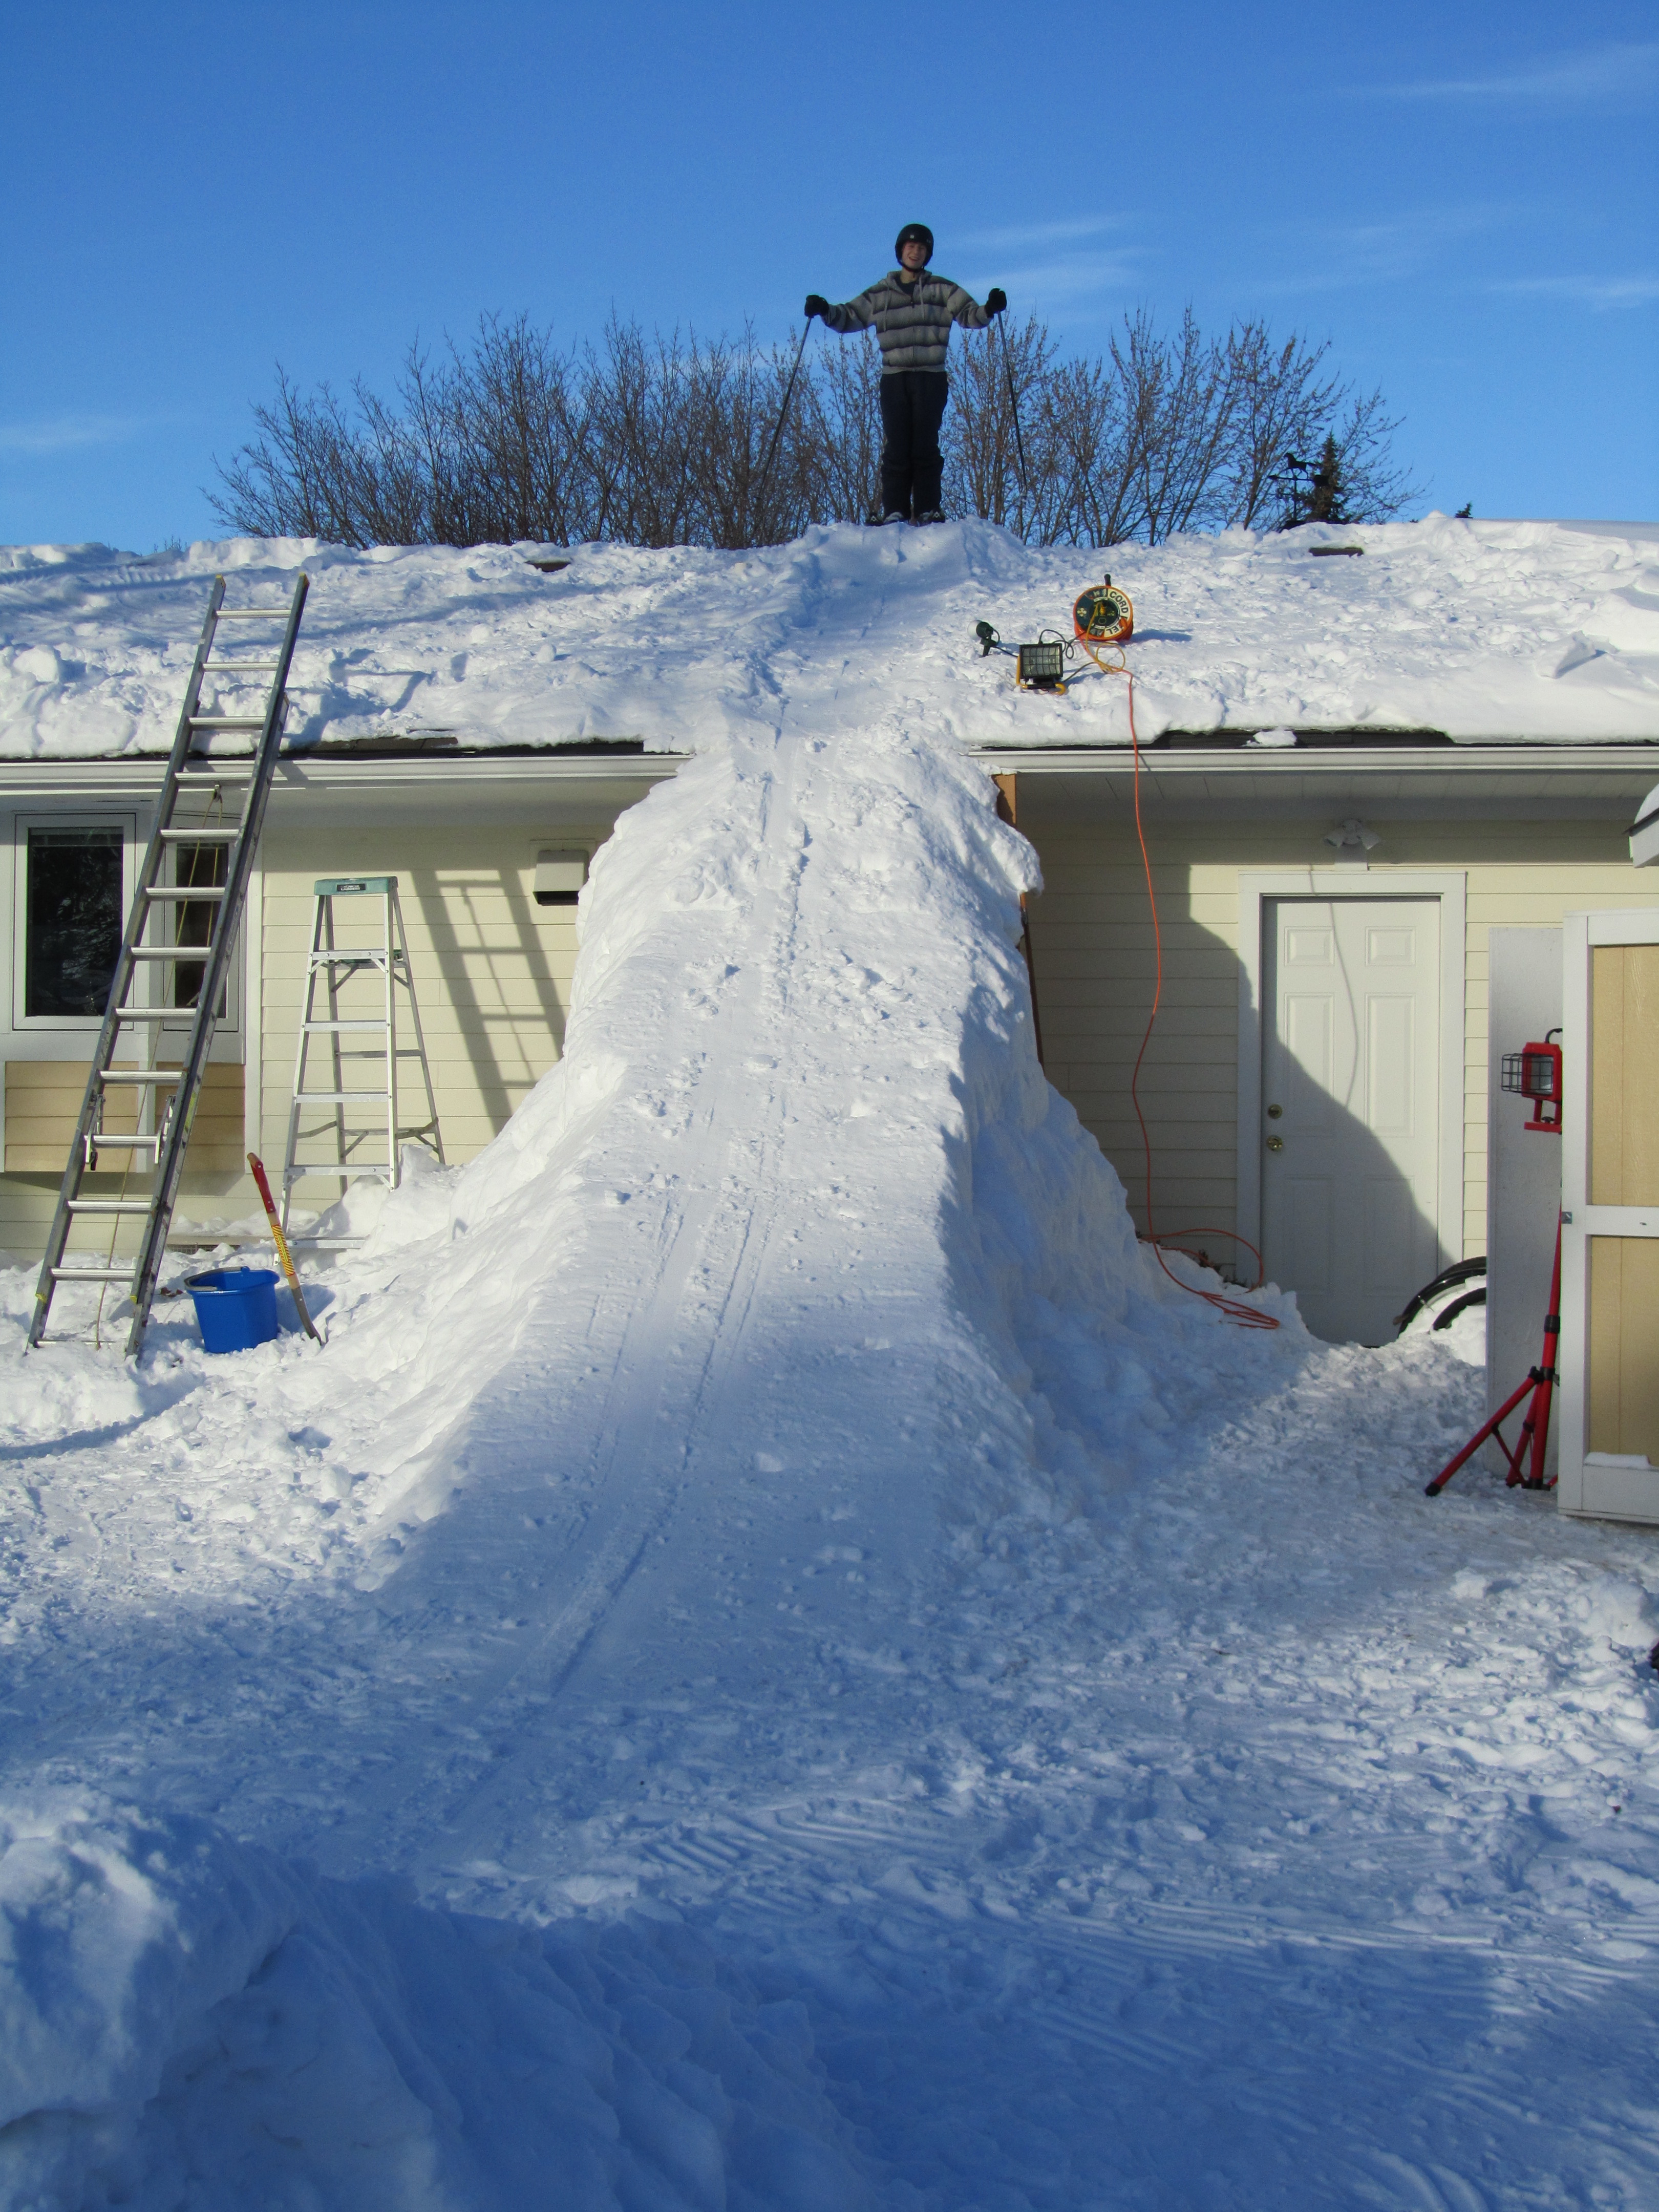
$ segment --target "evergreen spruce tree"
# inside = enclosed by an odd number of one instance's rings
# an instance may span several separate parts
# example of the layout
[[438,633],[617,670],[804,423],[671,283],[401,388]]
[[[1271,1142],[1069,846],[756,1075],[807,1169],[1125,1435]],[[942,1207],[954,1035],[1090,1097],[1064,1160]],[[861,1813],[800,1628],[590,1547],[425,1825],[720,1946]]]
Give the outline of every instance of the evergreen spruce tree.
[[1334,434],[1328,433],[1308,491],[1306,519],[1310,521],[1341,524],[1350,520],[1346,510],[1341,455]]

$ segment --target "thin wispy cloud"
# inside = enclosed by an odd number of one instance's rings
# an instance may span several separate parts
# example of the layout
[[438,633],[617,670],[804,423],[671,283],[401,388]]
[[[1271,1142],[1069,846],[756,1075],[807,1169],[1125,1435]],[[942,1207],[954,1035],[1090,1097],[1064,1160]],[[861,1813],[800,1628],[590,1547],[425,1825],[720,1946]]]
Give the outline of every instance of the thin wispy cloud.
[[1010,267],[988,268],[981,281],[986,288],[994,283],[1005,289],[1016,308],[1044,311],[1085,301],[1108,291],[1116,294],[1134,287],[1139,282],[1130,256],[1078,255]]
[[1659,88],[1659,41],[1611,43],[1542,60],[1521,69],[1469,78],[1437,80],[1363,88],[1375,97],[1433,101],[1589,103],[1641,98]]
[[1111,243],[1112,234],[1128,228],[1127,217],[1102,215],[1002,226],[969,234],[962,242],[969,259],[969,274],[963,278],[981,294],[993,283],[1002,286],[1016,312],[1085,311],[1103,295],[1119,295],[1139,283],[1139,250],[1125,242]]
[[1281,252],[1288,266],[1255,279],[1255,289],[1263,295],[1285,295],[1401,281],[1429,269],[1449,251],[1516,219],[1516,209],[1495,204],[1475,204],[1464,207],[1414,210],[1374,223],[1343,226],[1313,226],[1281,237]]
[[1599,277],[1585,275],[1498,280],[1488,288],[1496,293],[1559,299],[1599,310],[1640,307],[1659,301],[1659,276]]
[[1028,252],[1097,239],[1128,227],[1128,219],[1123,216],[1099,215],[1036,222],[1001,226],[969,234],[960,241],[965,250],[1006,253]]
[[65,416],[18,423],[0,423],[0,453],[38,458],[96,445],[119,443],[137,433],[144,425],[138,418],[85,414]]

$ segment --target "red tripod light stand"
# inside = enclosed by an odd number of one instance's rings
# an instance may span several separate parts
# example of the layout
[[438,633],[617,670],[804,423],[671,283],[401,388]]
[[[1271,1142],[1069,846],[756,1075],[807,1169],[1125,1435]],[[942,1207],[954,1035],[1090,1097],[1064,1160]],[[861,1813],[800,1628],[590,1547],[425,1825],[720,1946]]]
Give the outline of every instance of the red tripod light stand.
[[[1561,1225],[1559,1213],[1553,1270],[1540,1361],[1502,1406],[1425,1487],[1425,1495],[1437,1497],[1451,1478],[1490,1437],[1495,1439],[1507,1462],[1506,1485],[1540,1491],[1547,1487],[1544,1470],[1551,1407],[1558,1374],[1558,1355],[1560,1330]],[[1560,1135],[1563,1090],[1562,1054],[1559,1046],[1547,1040],[1542,1043],[1528,1042],[1522,1053],[1505,1054],[1501,1064],[1502,1089],[1527,1097],[1534,1109],[1526,1129]],[[1528,1395],[1530,1401],[1513,1449],[1502,1436],[1501,1425]]]
[[[1556,1362],[1560,1326],[1561,1228],[1558,1219],[1553,1273],[1540,1362],[1498,1411],[1425,1487],[1425,1494],[1434,1498],[1489,1437],[1496,1439],[1508,1463],[1506,1485],[1539,1490],[1547,1487],[1543,1473],[1551,1407],[1558,1371]],[[1531,1400],[1513,1449],[1501,1434],[1501,1425],[1529,1394]],[[1530,1465],[1522,1469],[1530,1443]]]

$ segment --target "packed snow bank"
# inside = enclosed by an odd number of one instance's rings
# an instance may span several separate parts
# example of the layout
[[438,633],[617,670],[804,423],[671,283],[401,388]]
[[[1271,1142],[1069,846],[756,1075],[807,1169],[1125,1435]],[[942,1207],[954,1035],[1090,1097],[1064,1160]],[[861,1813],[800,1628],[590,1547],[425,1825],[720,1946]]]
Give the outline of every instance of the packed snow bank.
[[[714,1727],[744,1730],[744,1787],[779,1790],[887,1763],[913,1730],[916,1642],[955,1587],[1017,1573],[1033,1541],[1107,1516],[1226,1380],[1292,1367],[1308,1342],[1289,1304],[1270,1346],[1174,1291],[1138,1250],[1115,1175],[1036,1066],[1018,933],[1030,848],[997,821],[985,775],[955,747],[889,726],[829,739],[730,741],[625,814],[583,894],[583,943],[564,1059],[477,1162],[411,1180],[337,1278],[324,1355],[293,1339],[224,1363],[173,1352],[188,1324],[162,1322],[137,1374],[37,1353],[44,1427],[117,1437],[192,1389],[184,1436],[221,1411],[264,1457],[238,1470],[245,1492],[304,1468],[282,1510],[327,1609],[243,1577],[227,1600],[275,1607],[286,1656],[191,1701],[190,1729],[151,1739],[143,1791],[319,1858],[342,1889],[177,1818],[70,1814],[15,1826],[16,2200],[118,2185],[136,2203],[226,2202],[276,2174],[319,2203],[521,2203],[534,2175],[565,2174],[571,2203],[843,2208],[866,2185],[811,2063],[805,2019],[665,1932],[566,1939],[454,1920],[365,1887],[365,1874],[396,1868],[435,1894],[529,1881],[538,1916],[627,1894],[582,1871],[580,1838],[612,1802],[643,1710],[659,1735],[650,1771],[685,1775]],[[131,1678],[158,1663],[141,1599],[123,1628]],[[374,1680],[319,1680],[319,1651],[368,1662]]]
[[[1261,1295],[1285,1325],[1269,1339],[1238,1332],[1173,1288],[1138,1249],[1116,1176],[1036,1064],[1018,905],[1035,856],[995,816],[989,782],[957,747],[886,725],[836,738],[735,739],[700,757],[621,818],[589,881],[565,1056],[477,1162],[411,1180],[328,1286],[326,1354],[289,1340],[228,1362],[204,1358],[186,1316],[159,1310],[137,1376],[71,1345],[27,1363],[15,1435],[108,1443],[113,1463],[213,1433],[262,1498],[238,1592],[276,1594],[256,1556],[264,1546],[311,1563],[287,1607],[319,1585],[348,1616],[313,1628],[331,1649],[389,1637],[410,1656],[375,1772],[360,1777],[362,1703],[327,1700],[305,1721],[308,1808],[333,1807],[315,1845],[331,1871],[501,1860],[550,1790],[568,1820],[606,1799],[621,1732],[600,1717],[621,1694],[698,1708],[724,1697],[808,1708],[851,1678],[901,1733],[915,1609],[987,1562],[1018,1560],[1030,1529],[1091,1524],[1218,1416],[1215,1402],[1306,1355],[1292,1301]],[[207,1711],[188,1743],[155,1745],[162,1795],[309,1849],[316,1821],[289,1803],[280,1768],[248,1743],[298,1689],[271,1678],[248,1705]],[[428,1728],[456,1701],[477,1717],[477,1747],[434,1763]],[[217,1794],[182,1798],[207,1738],[228,1730]],[[752,1766],[788,1785],[801,1741],[784,1729]]]
[[[350,550],[307,542],[234,539],[141,560],[100,546],[0,549],[0,758],[81,757],[166,749],[212,574],[228,573],[234,599],[270,599],[303,563],[314,580],[295,672],[290,732],[297,743],[436,732],[469,747],[641,738],[649,749],[699,748],[735,733],[831,734],[895,716],[912,732],[995,745],[1125,743],[1124,688],[1084,664],[1065,698],[1016,694],[1006,660],[980,656],[974,626],[987,618],[1012,642],[1069,624],[1073,599],[1107,566],[1136,601],[1137,729],[1145,739],[1167,730],[1434,728],[1462,738],[1605,738],[1659,735],[1659,546],[1651,535],[1550,523],[1454,521],[1435,514],[1419,523],[1178,538],[1156,549],[1038,550],[975,521],[920,531],[815,527],[793,544],[740,554],[585,546],[553,575],[529,565],[537,547]],[[1334,545],[1363,547],[1360,557],[1317,557]]]
[[[954,747],[887,726],[835,739],[735,742],[702,757],[623,817],[584,894],[583,940],[563,1060],[477,1163],[408,1186],[340,1292],[349,1313],[322,1359],[273,1357],[287,1427],[326,1437],[330,1458],[350,1468],[365,1548],[355,1571],[414,1646],[448,1632],[457,1558],[492,1592],[492,1650],[469,1662],[468,1691],[513,1740],[482,1778],[464,1761],[435,1778],[419,1744],[351,1802],[329,1850],[359,1850],[415,1802],[445,1861],[496,1857],[557,1765],[567,1811],[604,1801],[617,1732],[586,1720],[618,1698],[679,1700],[693,1680],[709,1695],[811,1702],[815,1674],[851,1663],[901,1728],[908,1624],[926,1595],[1021,1530],[1106,1514],[1125,1486],[1166,1464],[1172,1431],[1203,1424],[1214,1393],[1301,1357],[1307,1340],[1288,1300],[1280,1336],[1252,1341],[1169,1285],[1138,1248],[1116,1176],[1036,1063],[1017,895],[1033,878],[1030,848],[997,821],[984,775]],[[787,1784],[799,1750],[787,1743],[775,1771]]]
[[579,2212],[726,2207],[735,2212],[847,2212],[872,2201],[863,2164],[826,2094],[802,2007],[767,2002],[685,1929],[665,1924],[555,1933],[420,1909],[398,1884],[324,1882],[195,1820],[149,1818],[82,1796],[0,1809],[0,2202],[6,2206],[302,2204],[316,2212],[386,2212],[550,2203]]

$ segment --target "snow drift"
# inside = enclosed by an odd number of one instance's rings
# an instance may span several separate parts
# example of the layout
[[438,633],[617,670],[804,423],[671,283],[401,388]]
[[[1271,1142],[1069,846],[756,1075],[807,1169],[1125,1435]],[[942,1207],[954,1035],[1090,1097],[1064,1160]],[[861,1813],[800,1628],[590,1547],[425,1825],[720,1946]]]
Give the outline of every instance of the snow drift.
[[974,624],[988,618],[1011,641],[1069,625],[1073,599],[1108,565],[1136,602],[1137,728],[1144,739],[1168,730],[1437,729],[1461,739],[1650,738],[1659,727],[1659,542],[1651,526],[1459,521],[1434,514],[1417,523],[1180,538],[1156,548],[1036,549],[978,521],[918,531],[817,527],[791,544],[739,553],[584,545],[556,574],[532,568],[536,546],[348,550],[307,542],[234,539],[141,559],[100,546],[0,549],[0,759],[108,756],[167,749],[212,574],[230,575],[233,603],[275,593],[302,563],[314,580],[295,665],[290,734],[301,744],[416,732],[471,747],[641,738],[648,749],[700,748],[736,734],[835,735],[895,717],[909,733],[1000,746],[1127,743],[1123,688],[1085,668],[1066,697],[1016,696],[1004,661],[980,657]]
[[[1088,1516],[1158,1452],[1172,1407],[1214,1364],[1221,1326],[1201,1304],[1178,1319],[1139,1254],[1116,1177],[1036,1065],[1017,902],[1036,878],[1030,848],[996,820],[988,780],[955,747],[888,726],[836,738],[733,741],[710,750],[623,817],[584,892],[583,941],[565,1058],[478,1161],[410,1181],[343,1279],[326,1354],[256,1353],[264,1420],[329,1442],[362,1530],[351,1579],[405,1649],[449,1650],[443,1701],[501,1740],[489,1773],[434,1765],[415,1690],[367,1779],[344,1783],[357,1751],[334,1715],[310,1715],[313,1753],[337,1759],[341,1810],[322,1848],[340,1873],[560,1854],[538,1813],[557,1778],[566,1820],[598,1799],[590,1711],[702,1683],[698,1702],[811,1699],[826,1668],[857,1652],[902,1729],[903,1638],[950,1553],[970,1557],[1010,1522]],[[13,1838],[12,1959],[14,2174],[113,2174],[147,2203],[183,2156],[173,2139],[275,2140],[328,2202],[465,2202],[443,2175],[480,2069],[429,2028],[464,2003],[481,2019],[555,2003],[571,2047],[546,2058],[510,2037],[514,2068],[550,2067],[562,2142],[611,2142],[568,2201],[632,2203],[622,2088],[592,2087],[627,2046],[572,1997],[521,1990],[553,1973],[537,1938],[503,1938],[513,1964],[484,1972],[466,1936],[398,1908],[347,1902],[213,1832],[170,1828],[157,1839],[114,1815]],[[855,2203],[802,2051],[749,2130],[795,2127],[801,2185],[773,2177],[757,2203]],[[651,2201],[742,2203],[741,2159],[729,2174],[708,2087],[677,2121],[665,2073],[637,2128],[695,2172]],[[489,1595],[491,1620],[456,1647],[457,1583]],[[650,2027],[644,2045],[668,2069],[687,2039]],[[471,1963],[416,1990],[434,1948]],[[532,2171],[542,2135],[518,2127],[509,2158]]]
[[[1086,1516],[1164,1454],[1163,1432],[1226,1371],[1273,1362],[1168,1284],[1138,1249],[1118,1179],[1035,1060],[1018,896],[1036,878],[1030,847],[996,820],[988,782],[953,746],[889,726],[837,738],[735,741],[705,754],[623,817],[589,884],[565,1058],[477,1162],[412,1182],[388,1209],[367,1266],[397,1267],[319,1361],[284,1364],[284,1401],[364,1469],[365,1582],[393,1577],[392,1605],[438,1618],[458,1547],[526,1627],[473,1692],[514,1704],[665,1692],[690,1674],[748,1685],[798,1675],[818,1637],[890,1649],[943,1553],[980,1548],[1005,1517]],[[447,1844],[484,1817],[472,1798],[442,1816]]]
[[[207,1832],[112,1814],[15,1836],[11,2002],[20,2052],[9,2176],[111,2176],[145,2204],[190,2183],[205,2203],[233,2201],[232,2173],[290,2172],[325,2203],[469,2203],[458,2143],[501,2089],[453,2022],[465,2018],[514,2072],[544,2071],[552,2117],[514,2121],[484,2201],[507,2203],[556,2136],[573,2204],[852,2204],[861,2186],[810,2069],[808,2040],[760,2008],[708,2022],[652,1948],[602,1954],[623,2028],[536,1936],[455,1927],[360,1892],[364,1870],[392,1868],[441,1890],[458,1868],[510,1866],[556,1883],[629,1752],[617,1705],[682,1716],[659,1763],[675,1771],[710,1712],[765,1714],[772,1746],[746,1762],[750,1784],[860,1769],[910,1730],[908,1644],[957,1577],[1018,1554],[1012,1532],[1087,1521],[1154,1466],[1221,1375],[1284,1359],[1170,1289],[1139,1252],[1116,1177],[1036,1064],[1018,897],[1036,879],[1030,848],[996,819],[988,781],[953,745],[889,725],[835,738],[736,740],[710,750],[626,815],[592,870],[566,1056],[480,1159],[410,1180],[339,1279],[324,1356],[289,1341],[245,1356],[258,1425],[325,1453],[356,1527],[328,1635],[405,1654],[366,1771],[362,1707],[313,1702],[271,1741],[267,1715],[220,1709],[165,1778],[171,1793],[205,1754],[220,1818],[319,1856],[351,1896]],[[304,1807],[278,1814],[271,1782],[304,1742]],[[850,1671],[859,1686],[850,1741],[827,1721]],[[678,2178],[635,2185],[629,2160],[650,2157]],[[481,1750],[434,1759],[434,1727]],[[732,2069],[762,2084],[742,2108]]]
[[[384,1510],[404,1515],[438,1503],[417,1467],[452,1468],[455,1435],[479,1430],[497,1374],[544,1395],[553,1437],[602,1436],[635,1480],[634,1447],[616,1444],[617,1414],[670,1435],[677,1467],[715,1454],[692,1486],[719,1492],[760,1454],[791,1468],[790,1490],[815,1486],[836,1456],[872,1449],[862,1407],[877,1394],[908,1433],[881,1446],[914,1471],[952,1467],[939,1502],[951,1507],[1037,1468],[1024,1337],[1044,1302],[1109,1332],[1128,1317],[1159,1341],[1179,1336],[1165,1291],[1142,1264],[1116,1176],[1036,1063],[1018,896],[1037,884],[1030,848],[995,818],[988,781],[954,750],[891,725],[836,739],[735,742],[706,753],[622,817],[584,895],[582,945],[564,1057],[483,1158],[451,1176],[421,1176],[389,1209],[376,1249],[401,1253],[402,1278],[331,1355],[329,1389],[343,1366],[389,1443]],[[595,1422],[573,1408],[599,1371],[613,1406]]]
[[0,2202],[11,2208],[90,2204],[306,2206],[324,2212],[410,2212],[514,2204],[729,2208],[729,2212],[848,2212],[871,2201],[862,2161],[824,2094],[801,2007],[765,2002],[690,1935],[675,1928],[550,1932],[421,1910],[397,1883],[330,1884],[194,1820],[145,1818],[82,1797],[0,1811]]

